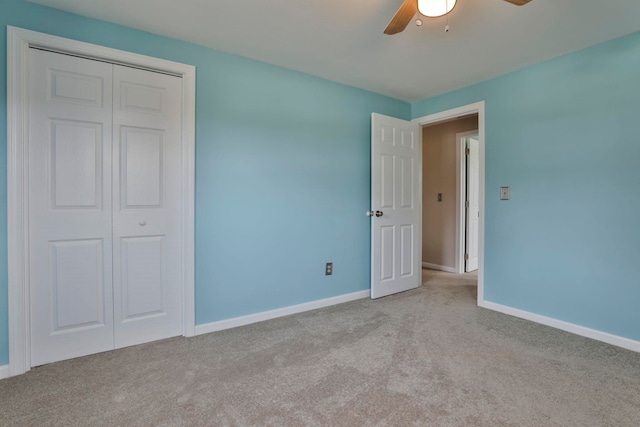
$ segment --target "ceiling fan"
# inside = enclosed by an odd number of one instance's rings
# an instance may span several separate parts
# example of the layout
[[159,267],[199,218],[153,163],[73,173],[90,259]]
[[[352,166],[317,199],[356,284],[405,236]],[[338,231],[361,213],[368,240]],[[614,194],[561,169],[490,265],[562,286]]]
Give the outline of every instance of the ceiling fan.
[[[451,11],[455,5],[457,0],[405,0],[392,19],[384,31],[384,33],[390,35],[402,32],[418,11],[422,15],[429,17],[436,17],[445,15]],[[503,0],[512,4],[520,6],[525,5],[532,0]]]

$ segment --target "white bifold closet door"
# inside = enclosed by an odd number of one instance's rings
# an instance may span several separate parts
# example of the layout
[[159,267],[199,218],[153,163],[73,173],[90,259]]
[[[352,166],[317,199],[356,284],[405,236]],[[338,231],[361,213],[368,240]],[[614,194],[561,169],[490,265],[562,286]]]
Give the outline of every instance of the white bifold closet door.
[[181,78],[62,54],[30,49],[30,98],[28,156],[29,172],[29,272],[31,315],[31,366],[38,365],[178,335],[182,332],[181,269],[180,248],[181,232]]

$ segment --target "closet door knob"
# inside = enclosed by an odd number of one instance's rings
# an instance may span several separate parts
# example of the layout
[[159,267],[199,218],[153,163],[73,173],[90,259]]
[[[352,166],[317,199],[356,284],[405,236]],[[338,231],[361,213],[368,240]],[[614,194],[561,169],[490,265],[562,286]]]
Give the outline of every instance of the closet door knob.
[[141,220],[139,223],[140,226],[144,226],[146,225],[146,221],[145,220]]

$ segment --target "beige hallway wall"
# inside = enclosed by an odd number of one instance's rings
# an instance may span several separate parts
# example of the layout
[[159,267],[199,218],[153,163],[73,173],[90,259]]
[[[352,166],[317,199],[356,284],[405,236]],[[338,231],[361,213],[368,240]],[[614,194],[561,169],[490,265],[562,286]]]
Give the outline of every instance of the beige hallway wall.
[[[422,262],[451,268],[455,268],[456,197],[456,134],[478,129],[478,115],[471,116],[423,128],[423,217]],[[442,193],[442,201],[438,203],[437,198],[438,193]]]

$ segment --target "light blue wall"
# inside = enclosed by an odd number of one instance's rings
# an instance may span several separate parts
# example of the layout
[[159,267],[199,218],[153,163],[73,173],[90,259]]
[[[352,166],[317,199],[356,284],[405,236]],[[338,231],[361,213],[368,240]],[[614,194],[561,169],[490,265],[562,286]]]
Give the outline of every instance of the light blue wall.
[[[486,300],[640,341],[640,227],[638,223],[640,206],[640,32],[444,95],[416,103],[412,107],[413,118],[482,100],[486,100],[486,185],[485,290]],[[511,186],[511,201],[499,201],[499,186]]]
[[[195,65],[198,73],[196,145],[196,321],[201,324],[369,288],[369,224],[363,214],[369,207],[369,162],[370,112],[376,112],[408,119],[478,101],[486,100],[486,299],[640,341],[640,265],[637,261],[640,233],[635,220],[640,209],[640,119],[640,32],[411,106],[406,103],[284,69],[189,44],[15,0],[0,0],[0,77],[6,81],[6,24]],[[8,363],[6,227],[0,227],[0,366]],[[0,84],[0,224],[6,224],[6,84]],[[498,201],[498,186],[511,185],[511,201]],[[334,277],[324,277],[322,265],[334,261]]]
[[[367,289],[369,285],[369,222],[363,213],[369,209],[370,189],[370,113],[375,112],[409,119],[411,106],[407,103],[240,57],[39,6],[19,0],[0,0],[0,76],[6,82],[6,24],[194,65],[197,69],[196,186],[196,323],[200,324]],[[6,227],[0,227],[0,366],[8,363]],[[6,84],[0,84],[0,224],[6,224]],[[334,262],[334,276],[324,277],[324,262]]]

